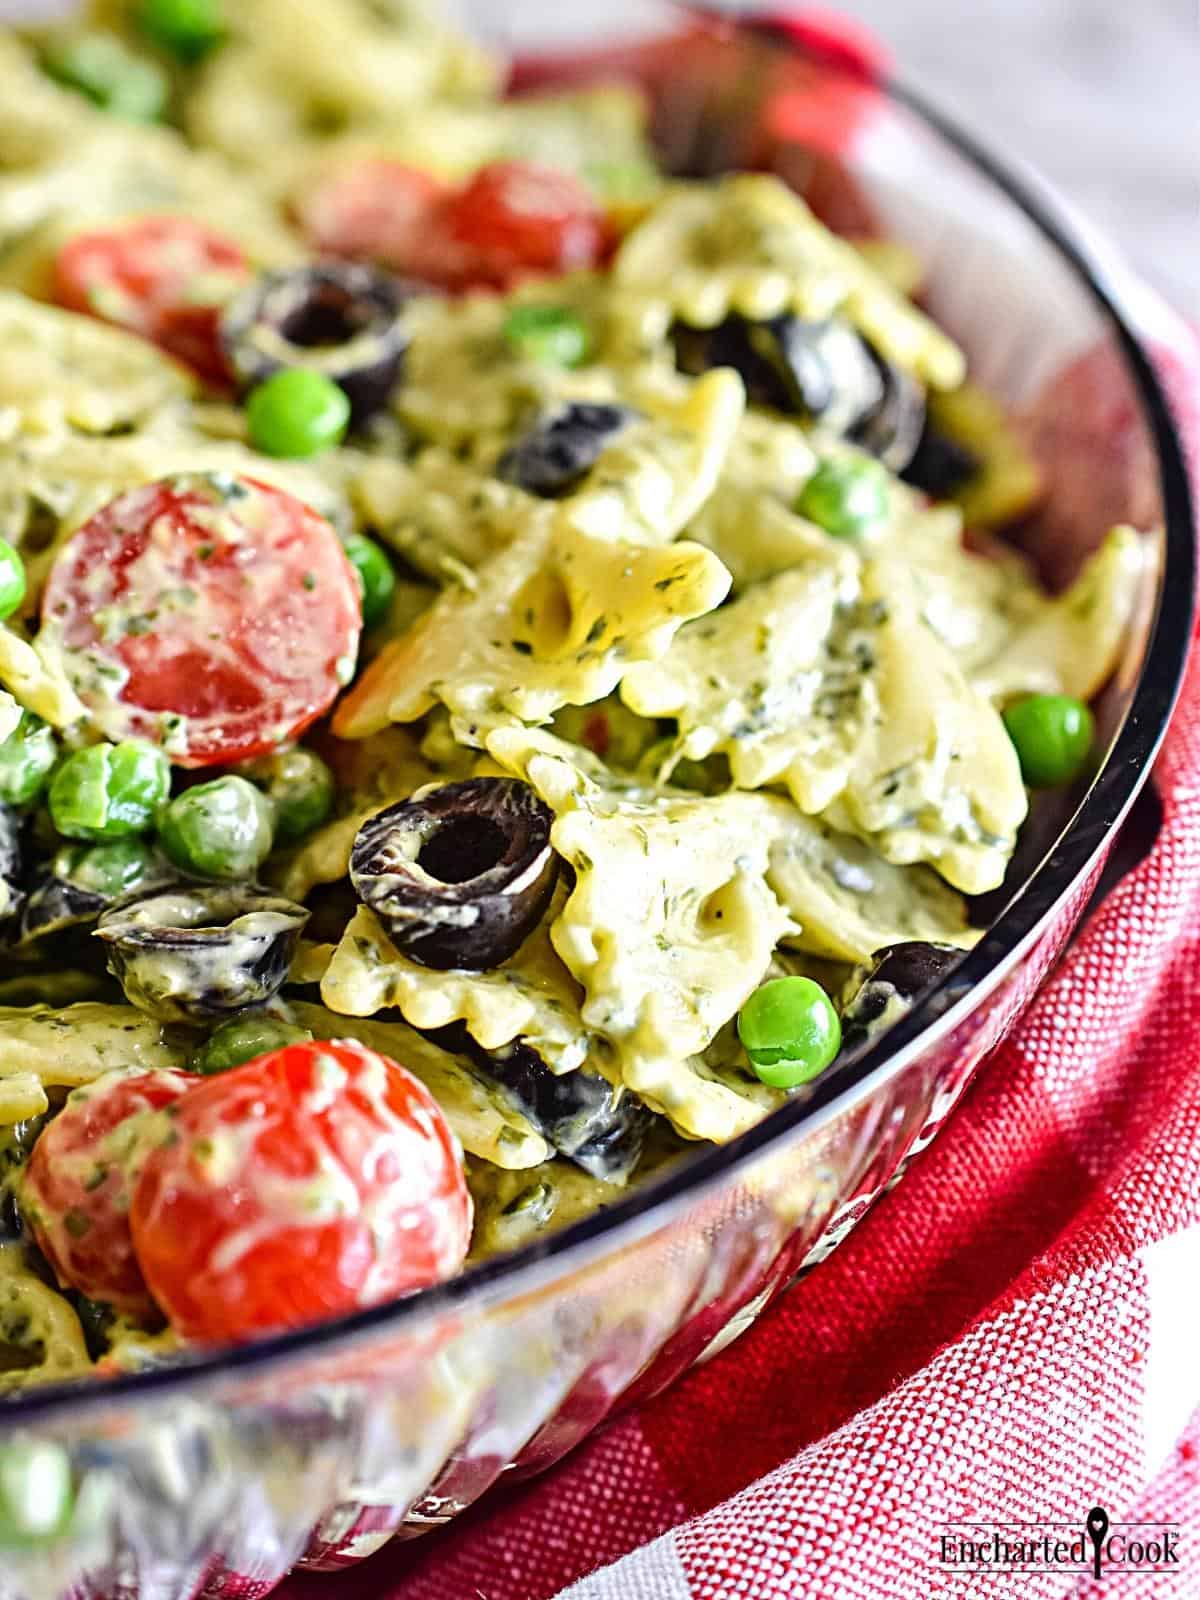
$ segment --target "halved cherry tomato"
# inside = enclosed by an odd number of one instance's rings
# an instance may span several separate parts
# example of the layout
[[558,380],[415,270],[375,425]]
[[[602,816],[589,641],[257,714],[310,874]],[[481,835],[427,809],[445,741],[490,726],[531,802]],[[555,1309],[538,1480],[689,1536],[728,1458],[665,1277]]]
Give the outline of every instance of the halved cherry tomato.
[[362,158],[327,169],[295,200],[295,216],[310,243],[318,250],[340,256],[372,260],[409,275],[423,277],[436,266],[435,238],[437,210],[450,190],[431,174],[383,156]]
[[131,1223],[136,1255],[151,1291],[181,1337],[206,1342],[234,1341],[352,1311],[437,1282],[458,1270],[469,1246],[472,1210],[458,1145],[437,1103],[419,1081],[402,1066],[355,1043],[317,1041],[287,1046],[205,1082],[181,1103],[174,1120],[175,1142],[154,1151],[145,1164],[132,1200]]
[[72,1093],[37,1141],[18,1189],[21,1213],[61,1285],[142,1321],[156,1309],[134,1255],[128,1217],[131,1195],[146,1158],[171,1133],[171,1124],[163,1112],[200,1080],[175,1071],[131,1072],[119,1069]]
[[595,265],[611,243],[607,221],[589,191],[568,172],[516,161],[485,165],[444,207],[441,219],[446,244],[445,279],[462,287],[478,285],[503,288],[527,276],[562,273]]
[[296,201],[297,219],[314,246],[332,253],[374,259],[403,274],[451,289],[507,286],[529,276],[559,273],[594,265],[612,244],[611,227],[589,191],[569,173],[518,161],[484,165],[466,185],[453,191],[429,174],[384,157],[368,157],[329,171]]
[[178,216],[152,216],[75,236],[64,245],[54,264],[54,295],[59,304],[140,334],[211,382],[228,382],[228,371],[219,343],[218,324],[221,309],[251,274],[246,258],[237,244],[198,222]]
[[221,474],[195,474],[168,479],[127,492],[100,510],[62,547],[43,596],[43,634],[62,652],[64,665],[99,730],[115,740],[135,735],[160,744],[180,766],[198,767],[261,755],[296,736],[326,709],[353,671],[361,625],[359,582],[332,526],[299,499],[260,482]]

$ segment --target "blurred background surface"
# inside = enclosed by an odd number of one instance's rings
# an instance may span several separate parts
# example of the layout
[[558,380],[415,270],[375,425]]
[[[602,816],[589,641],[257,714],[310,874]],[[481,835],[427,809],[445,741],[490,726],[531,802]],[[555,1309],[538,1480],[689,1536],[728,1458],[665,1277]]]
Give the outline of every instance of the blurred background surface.
[[[1148,279],[1168,293],[1179,308],[1200,319],[1200,11],[1193,0],[968,0],[848,0],[837,8],[867,24],[891,47],[900,73],[997,148],[1030,162],[1120,244]],[[542,36],[566,43],[606,30],[637,31],[652,24],[664,8],[652,0],[478,0],[465,8],[495,30],[518,40]],[[785,10],[782,0],[757,0],[753,10]]]
[[[1200,319],[1200,11],[1193,0],[915,0],[847,0],[838,8],[872,27],[892,50],[901,73],[1001,151],[1031,163],[1120,244],[1147,278],[1168,293],[1180,309]],[[514,46],[542,39],[558,44],[653,29],[670,9],[664,0],[458,0],[451,8],[477,22],[481,30]],[[70,9],[69,0],[0,0],[0,20]],[[755,0],[754,10],[786,9],[787,0]]]

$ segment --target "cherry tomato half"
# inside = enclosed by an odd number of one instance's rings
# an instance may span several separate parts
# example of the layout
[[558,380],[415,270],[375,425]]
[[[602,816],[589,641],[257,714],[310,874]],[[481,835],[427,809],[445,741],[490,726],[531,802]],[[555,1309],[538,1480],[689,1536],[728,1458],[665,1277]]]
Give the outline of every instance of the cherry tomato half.
[[362,622],[358,579],[331,525],[295,497],[263,483],[222,474],[195,474],[168,479],[127,492],[100,510],[62,547],[43,596],[43,633],[62,650],[65,667],[99,730],[116,741],[133,735],[159,743],[179,766],[198,767],[262,755],[298,734],[327,708],[352,672]]
[[131,1072],[119,1069],[74,1092],[37,1140],[20,1184],[19,1201],[22,1215],[61,1284],[141,1321],[155,1310],[134,1255],[128,1217],[131,1193],[149,1152],[170,1135],[170,1124],[161,1114],[200,1080],[175,1071]]
[[225,383],[229,376],[217,333],[221,308],[249,277],[250,269],[240,246],[213,230],[185,217],[152,216],[75,236],[59,251],[54,270],[54,296],[63,307],[93,316],[143,336],[211,382]]
[[494,163],[481,168],[466,186],[448,201],[441,216],[446,245],[445,270],[449,279],[463,287],[477,285],[503,288],[527,276],[562,273],[595,265],[611,242],[605,217],[588,190],[568,172],[515,161]]
[[609,224],[588,190],[566,172],[519,162],[495,163],[482,167],[464,187],[453,191],[428,174],[383,157],[369,157],[332,170],[309,189],[295,207],[301,225],[314,245],[335,254],[372,258],[403,274],[451,289],[507,286],[525,277],[565,272],[594,264],[611,244]]
[[468,1249],[473,1214],[458,1145],[433,1097],[406,1068],[351,1041],[289,1045],[207,1081],[180,1104],[173,1123],[178,1138],[148,1158],[133,1196],[131,1223],[137,1257],[152,1292],[181,1337],[206,1342],[234,1341],[352,1311],[437,1282],[458,1270]]
[[294,207],[297,220],[314,249],[335,255],[375,261],[408,275],[423,277],[436,268],[435,232],[437,210],[449,191],[441,181],[428,173],[387,157],[366,157],[325,170],[298,198]]

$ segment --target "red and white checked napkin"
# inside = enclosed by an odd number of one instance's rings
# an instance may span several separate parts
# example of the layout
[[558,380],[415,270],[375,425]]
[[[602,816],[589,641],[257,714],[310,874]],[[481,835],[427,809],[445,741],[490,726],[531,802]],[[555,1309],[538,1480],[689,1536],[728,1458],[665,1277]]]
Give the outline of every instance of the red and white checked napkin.
[[[920,1600],[1102,1596],[1195,1600],[1200,1594],[1200,653],[1196,653],[1155,775],[1165,818],[1153,853],[1105,899],[1010,1037],[988,1061],[939,1138],[842,1246],[731,1347],[636,1414],[619,1421],[547,1476],[493,1499],[439,1536],[392,1547],[342,1577],[292,1579],[293,1600],[754,1600]],[[1099,1503],[1113,1520],[1178,1523],[1179,1565],[1149,1574],[967,1576],[938,1568],[940,1522],[1075,1522]],[[1159,365],[1200,469],[1200,343],[1179,326]]]

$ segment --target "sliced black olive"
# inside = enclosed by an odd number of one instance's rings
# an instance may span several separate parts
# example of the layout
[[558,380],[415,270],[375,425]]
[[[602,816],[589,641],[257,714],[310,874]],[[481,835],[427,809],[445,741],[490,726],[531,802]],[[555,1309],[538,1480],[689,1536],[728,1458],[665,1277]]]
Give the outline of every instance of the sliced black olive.
[[504,1087],[555,1150],[598,1179],[615,1184],[625,1184],[637,1164],[652,1116],[631,1094],[616,1100],[612,1085],[598,1073],[582,1067],[562,1074],[552,1073],[535,1050],[520,1040],[500,1052],[488,1052],[478,1045],[460,1023],[434,1033],[434,1040],[455,1053],[467,1055]]
[[286,977],[308,913],[302,906],[252,885],[188,885],[133,894],[111,905],[99,919],[95,934],[108,945],[108,964],[130,1002],[161,1021],[190,1021],[224,1017],[243,1008],[265,1002],[277,993]]
[[832,319],[814,322],[787,314],[756,323],[735,313],[713,328],[701,329],[677,322],[672,329],[677,364],[683,372],[696,376],[715,367],[732,367],[742,377],[750,402],[804,418],[821,420],[830,429],[843,435],[873,411],[884,400],[884,380],[874,355],[859,335],[846,324]]
[[496,467],[496,476],[542,498],[556,498],[571,492],[586,476],[613,438],[634,420],[637,414],[628,407],[602,403],[569,402],[541,415],[530,430],[501,457]]
[[368,265],[347,263],[323,263],[265,274],[230,303],[221,320],[222,341],[227,358],[243,388],[256,386],[282,368],[313,368],[338,384],[351,402],[351,423],[357,426],[384,408],[400,377],[407,339],[401,314],[407,293],[399,281]]
[[900,368],[887,361],[869,346],[865,345],[878,370],[882,384],[882,396],[878,404],[846,431],[847,437],[876,457],[892,470],[898,472],[908,465],[917,450],[925,424],[926,408],[924,391],[918,382]]
[[22,943],[56,933],[71,927],[79,927],[95,921],[109,902],[107,898],[47,872],[40,877],[23,907],[20,925],[20,939]]
[[895,471],[905,467],[916,452],[925,422],[925,393],[914,379],[885,359],[849,325],[836,319],[812,322],[787,314],[755,323],[735,313],[713,328],[701,329],[677,322],[671,329],[678,367],[693,376],[719,366],[731,367],[741,375],[751,402],[819,422],[826,428],[861,445]]
[[22,886],[24,859],[22,819],[16,809],[0,802],[0,923],[4,923],[20,909],[24,899]]
[[122,839],[91,845],[67,846],[59,850],[32,887],[22,910],[19,935],[22,943],[94,923],[108,904],[135,890],[171,880],[174,876],[141,839]]
[[961,961],[965,953],[960,947],[921,941],[906,941],[875,951],[864,981],[842,1014],[842,1052],[856,1048],[898,1020],[924,991],[936,984]]
[[979,457],[965,445],[936,430],[927,419],[913,457],[900,474],[905,481],[936,499],[949,499],[979,471],[981,464]]
[[361,901],[377,914],[399,949],[416,962],[438,969],[487,970],[512,956],[543,916],[557,880],[558,860],[549,843],[553,814],[528,785],[516,779],[487,777],[461,781],[389,807],[363,824],[353,844],[350,878]]

